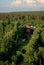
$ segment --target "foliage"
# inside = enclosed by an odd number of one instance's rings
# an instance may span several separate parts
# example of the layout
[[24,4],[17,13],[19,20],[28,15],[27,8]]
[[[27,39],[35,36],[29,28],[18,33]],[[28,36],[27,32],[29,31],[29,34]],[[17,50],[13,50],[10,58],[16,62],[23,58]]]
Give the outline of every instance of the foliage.
[[[0,65],[39,65],[40,63],[40,58],[41,60],[41,64],[44,65],[44,13],[43,15],[44,11],[42,14],[41,12],[39,13],[38,11],[37,15],[34,11],[33,13],[32,12],[28,13],[8,13],[10,14],[6,13],[5,12],[5,16],[3,12],[3,14],[0,14]],[[33,34],[27,35],[26,36],[25,29],[26,31],[25,26],[27,24],[34,26],[35,26],[35,28]]]

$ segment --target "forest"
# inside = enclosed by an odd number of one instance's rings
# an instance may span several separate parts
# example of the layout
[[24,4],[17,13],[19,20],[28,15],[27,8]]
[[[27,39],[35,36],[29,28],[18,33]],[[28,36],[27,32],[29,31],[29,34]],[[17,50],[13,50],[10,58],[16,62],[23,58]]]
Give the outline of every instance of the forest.
[[[0,65],[44,65],[44,11],[40,11],[42,12],[16,12],[4,13],[0,13]],[[27,30],[26,29],[26,24],[28,28],[29,26],[31,29],[30,31],[29,29]],[[27,34],[27,32],[28,31],[29,34]]]

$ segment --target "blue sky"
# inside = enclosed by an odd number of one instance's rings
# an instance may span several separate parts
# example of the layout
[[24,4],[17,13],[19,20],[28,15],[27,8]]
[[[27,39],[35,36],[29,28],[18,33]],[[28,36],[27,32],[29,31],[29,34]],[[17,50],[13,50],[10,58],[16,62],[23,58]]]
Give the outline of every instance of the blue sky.
[[0,12],[7,12],[20,11],[42,11],[40,10],[44,11],[44,0],[0,0]]

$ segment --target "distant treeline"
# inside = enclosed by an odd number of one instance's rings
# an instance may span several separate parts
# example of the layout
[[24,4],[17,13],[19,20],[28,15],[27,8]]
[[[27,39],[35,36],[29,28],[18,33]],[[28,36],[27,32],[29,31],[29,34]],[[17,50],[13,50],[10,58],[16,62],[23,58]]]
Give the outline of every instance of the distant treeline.
[[0,13],[0,20],[5,20],[9,19],[13,21],[18,20],[34,20],[39,19],[40,20],[44,20],[44,11],[42,12],[43,11],[39,12],[17,12],[5,13]]

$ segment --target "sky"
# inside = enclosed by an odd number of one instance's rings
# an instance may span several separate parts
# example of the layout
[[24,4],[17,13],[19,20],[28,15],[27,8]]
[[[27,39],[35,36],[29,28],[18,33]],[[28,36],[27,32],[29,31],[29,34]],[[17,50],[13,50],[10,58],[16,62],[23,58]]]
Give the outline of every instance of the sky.
[[44,0],[0,0],[0,12],[10,12],[23,11],[44,11]]

